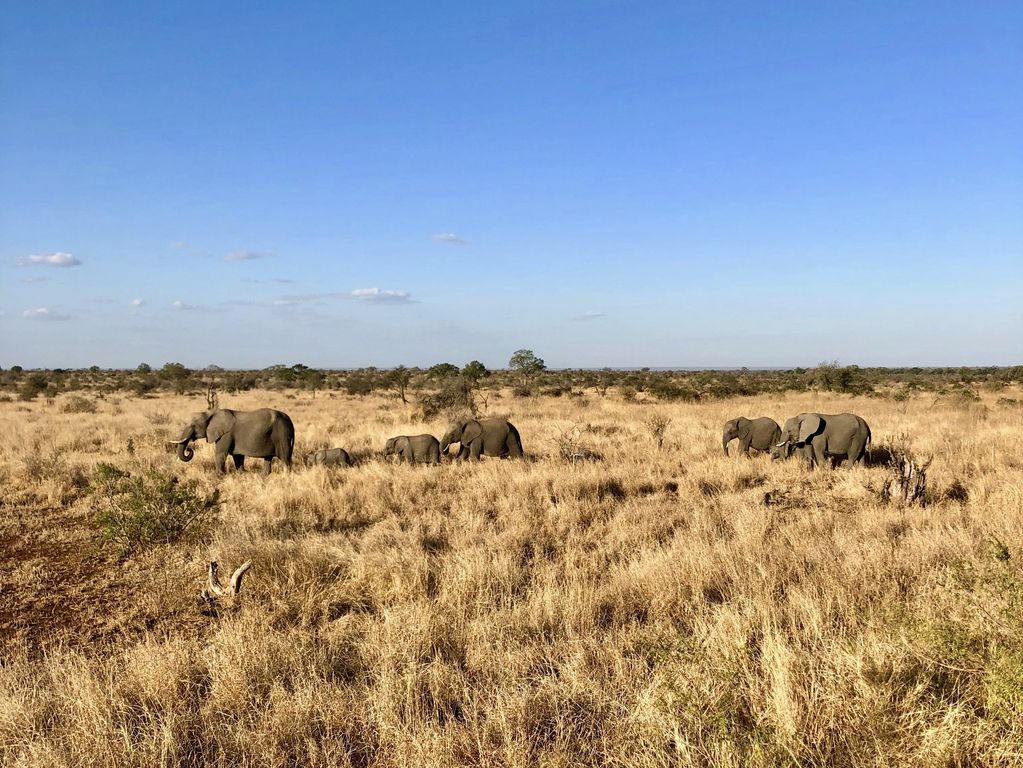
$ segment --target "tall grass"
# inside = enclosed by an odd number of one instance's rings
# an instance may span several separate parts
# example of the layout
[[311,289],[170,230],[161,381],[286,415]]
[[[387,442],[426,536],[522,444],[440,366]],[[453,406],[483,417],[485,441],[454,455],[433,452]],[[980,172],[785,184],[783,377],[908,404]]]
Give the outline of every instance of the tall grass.
[[[275,406],[290,413],[297,427],[296,456],[325,445],[345,447],[362,461],[353,469],[214,475],[207,445],[186,465],[164,450],[163,441],[200,402],[173,396],[122,402],[116,415],[101,400],[95,413],[64,413],[57,405],[0,403],[0,417],[15,439],[0,459],[6,511],[67,500],[67,525],[80,524],[90,496],[62,492],[60,476],[28,474],[37,452],[87,470],[102,461],[137,472],[173,473],[202,493],[220,492],[220,526],[202,541],[165,545],[166,565],[136,586],[143,600],[163,568],[174,585],[188,568],[198,593],[207,561],[254,562],[236,610],[209,618],[187,600],[162,603],[178,624],[159,633],[73,638],[39,653],[7,644],[0,672],[0,763],[25,766],[284,765],[1007,765],[1023,762],[1023,412],[994,402],[939,401],[916,394],[900,401],[804,393],[693,403],[624,402],[618,395],[557,398],[490,397],[489,411],[509,416],[519,428],[529,460],[418,467],[387,464],[376,457],[388,435],[444,430],[443,422],[415,423],[415,411],[390,398],[249,392],[221,399],[225,407]],[[809,472],[797,463],[721,456],[720,426],[735,415],[786,417],[805,410],[856,411],[870,422],[876,440],[905,433],[919,456],[936,455],[928,475],[936,501],[925,508],[880,503],[881,466]],[[7,590],[50,590],[24,565],[3,570]],[[0,527],[0,537],[32,536],[32,518],[24,513]],[[561,450],[566,433],[587,458],[578,461]],[[967,493],[944,494],[955,483]]]

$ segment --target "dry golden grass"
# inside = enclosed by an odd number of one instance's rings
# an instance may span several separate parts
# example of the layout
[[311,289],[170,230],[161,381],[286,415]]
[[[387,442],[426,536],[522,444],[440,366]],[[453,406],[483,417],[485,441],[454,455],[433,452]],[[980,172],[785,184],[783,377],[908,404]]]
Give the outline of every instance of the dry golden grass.
[[[622,402],[615,398],[490,399],[490,412],[507,415],[519,427],[530,461],[413,467],[390,465],[372,456],[392,434],[444,431],[442,423],[413,423],[411,410],[391,400],[252,392],[222,399],[229,408],[278,407],[292,415],[298,432],[296,458],[319,447],[343,446],[362,462],[354,468],[212,474],[211,447],[201,443],[190,465],[165,452],[163,442],[201,402],[180,397],[103,399],[94,413],[65,413],[57,403],[0,403],[6,443],[0,455],[0,764],[21,766],[286,765],[995,765],[1023,764],[1023,410],[921,397],[904,402],[806,394],[679,405]],[[881,466],[809,472],[797,463],[721,456],[720,424],[737,415],[785,417],[805,410],[856,411],[871,423],[876,448],[888,436],[908,432],[917,455],[936,455],[929,476],[934,503],[924,508],[879,504]],[[95,501],[84,484],[100,460],[137,473],[150,466],[222,491],[220,526],[203,543],[160,546],[120,562],[90,524]],[[211,558],[230,568],[247,559],[254,563],[236,610],[204,616],[195,598]],[[563,460],[557,440],[566,437],[601,461]],[[651,432],[657,417],[671,418],[661,450]],[[967,487],[968,500],[945,498],[955,480]]]

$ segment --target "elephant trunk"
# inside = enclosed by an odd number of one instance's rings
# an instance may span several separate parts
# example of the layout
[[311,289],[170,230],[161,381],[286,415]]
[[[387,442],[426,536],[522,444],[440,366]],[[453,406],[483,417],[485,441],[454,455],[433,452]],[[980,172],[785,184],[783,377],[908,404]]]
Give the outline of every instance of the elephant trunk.
[[188,462],[194,457],[194,452],[190,444],[194,438],[194,429],[190,426],[185,428],[181,435],[177,441],[177,454],[179,459],[184,462]]
[[731,438],[728,433],[724,433],[722,440],[722,446],[725,457],[729,456],[728,447],[728,443],[730,442]]

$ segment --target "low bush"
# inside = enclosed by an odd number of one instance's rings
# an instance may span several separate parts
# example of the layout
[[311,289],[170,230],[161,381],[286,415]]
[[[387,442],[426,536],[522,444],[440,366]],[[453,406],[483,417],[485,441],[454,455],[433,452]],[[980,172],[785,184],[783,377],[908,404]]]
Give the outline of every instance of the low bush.
[[97,505],[93,519],[102,534],[119,548],[123,556],[161,544],[169,544],[202,536],[216,520],[220,505],[219,492],[206,493],[199,489],[196,481],[180,482],[176,477],[153,471],[136,476],[108,463],[100,463],[95,469],[92,486]]
[[60,408],[60,412],[69,414],[90,413],[94,413],[98,410],[96,402],[80,395],[74,395],[64,402]]

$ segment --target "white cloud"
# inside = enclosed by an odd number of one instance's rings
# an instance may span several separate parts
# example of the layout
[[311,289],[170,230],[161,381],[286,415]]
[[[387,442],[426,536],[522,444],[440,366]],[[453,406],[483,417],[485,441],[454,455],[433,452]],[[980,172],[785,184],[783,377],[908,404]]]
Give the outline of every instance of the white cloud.
[[170,305],[174,310],[181,311],[209,311],[209,308],[201,305],[195,305],[189,304],[181,300],[176,300]]
[[46,307],[26,310],[21,313],[24,318],[32,319],[58,321],[69,320],[70,315],[53,310]]
[[365,288],[353,290],[349,295],[353,299],[364,302],[385,303],[407,303],[411,301],[411,296],[408,292],[395,290],[385,290],[378,288]]
[[130,306],[136,308],[141,307],[145,304],[145,300],[141,298],[136,298],[130,301]]
[[42,276],[31,276],[27,277],[21,278],[20,282],[28,284],[47,282],[51,282],[53,278]]
[[236,250],[227,253],[224,258],[227,261],[243,261],[254,260],[268,257],[270,254],[263,252],[244,250]]
[[35,266],[39,265],[59,267],[69,267],[80,266],[82,263],[78,258],[68,253],[57,252],[52,254],[42,255],[32,255],[25,257],[21,257],[16,260],[17,266]]
[[188,249],[190,246],[190,244],[184,241],[174,241],[170,243],[172,248],[179,249]]
[[571,319],[578,321],[583,321],[596,319],[606,317],[606,313],[598,311],[587,311],[579,315],[575,316]]
[[439,233],[433,235],[432,238],[435,242],[456,245],[464,245],[468,244],[468,241],[458,235],[451,233]]

